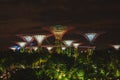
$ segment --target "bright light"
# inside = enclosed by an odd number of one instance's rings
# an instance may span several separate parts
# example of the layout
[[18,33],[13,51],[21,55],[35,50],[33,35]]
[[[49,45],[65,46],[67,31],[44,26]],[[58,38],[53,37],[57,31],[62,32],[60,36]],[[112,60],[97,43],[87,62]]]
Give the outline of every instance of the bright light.
[[14,46],[9,48],[14,51],[16,50],[16,47],[15,48]]
[[47,51],[51,51],[53,47],[51,46],[49,46],[45,47],[49,50]]
[[81,43],[73,43],[73,46],[76,48],[78,48]]
[[65,50],[66,48],[67,47],[62,47],[62,50]]
[[65,45],[69,47],[70,46],[72,45],[73,41],[74,40],[65,40],[63,41]]
[[46,47],[49,52],[50,53],[52,52],[50,51],[54,48],[51,46],[46,46]]
[[98,33],[86,33],[85,35],[90,42],[91,42],[96,38],[97,34]]
[[34,39],[33,38],[32,36],[22,36],[22,37],[25,41],[30,42]]
[[120,46],[120,45],[111,45],[117,50],[119,50]]
[[12,51],[18,50],[21,48],[18,46],[12,46],[8,48],[12,50],[14,50]]
[[21,47],[26,47],[24,46],[28,43],[24,42],[17,42],[17,44]]
[[32,47],[35,52],[38,48],[39,47]]
[[34,35],[34,37],[38,43],[40,45],[41,45],[43,41],[46,37],[46,35]]

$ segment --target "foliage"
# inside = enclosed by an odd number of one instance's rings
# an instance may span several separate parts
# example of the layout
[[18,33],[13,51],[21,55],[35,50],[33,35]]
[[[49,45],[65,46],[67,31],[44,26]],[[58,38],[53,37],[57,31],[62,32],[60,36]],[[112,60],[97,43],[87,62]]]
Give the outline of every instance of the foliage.
[[[102,78],[106,79],[110,77],[115,78],[115,79],[120,78],[120,51],[117,51],[109,49],[101,49],[103,50],[98,50],[94,51],[92,55],[87,55],[90,53],[86,52],[82,53],[78,52],[77,57],[73,55],[76,53],[71,53],[71,56],[70,56],[66,54],[60,54],[54,53],[50,54],[46,52],[45,54],[44,52],[38,53],[32,53],[30,54],[26,53],[12,52],[1,52],[0,57],[0,74],[4,73],[4,71],[8,69],[9,70],[13,68],[20,68],[20,70],[16,71],[14,75],[11,74],[11,76],[9,80],[19,80],[15,78],[22,76],[22,78],[26,78],[20,80],[31,80],[29,79],[36,80],[86,80],[90,79],[97,78],[97,79]],[[24,76],[23,74],[24,72]]]

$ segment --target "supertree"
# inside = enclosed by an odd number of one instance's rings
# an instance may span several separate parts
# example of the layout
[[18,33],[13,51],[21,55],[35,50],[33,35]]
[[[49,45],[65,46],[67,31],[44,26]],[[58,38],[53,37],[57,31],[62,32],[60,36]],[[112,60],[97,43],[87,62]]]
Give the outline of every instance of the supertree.
[[61,53],[62,50],[61,49],[62,44],[61,43],[62,38],[67,31],[73,28],[69,27],[68,29],[66,26],[58,25],[54,25],[56,26],[52,26],[48,28],[44,28],[49,31],[54,35],[56,40],[55,42],[57,49],[56,47],[56,52],[59,53]]
[[53,46],[50,45],[49,47],[49,45],[45,47],[48,51],[50,53],[52,53]]
[[41,45],[43,41],[47,36],[45,35],[34,35],[34,37],[38,44],[38,53],[40,51]]
[[67,48],[67,54],[68,56],[72,56],[72,43],[75,41],[73,40],[64,40],[63,42]]
[[66,47],[64,46],[62,46],[62,54],[65,54]]
[[22,54],[25,50],[24,46],[25,47],[27,43],[28,42],[16,42],[16,44],[20,46],[20,51]]
[[15,51],[20,49],[20,47],[18,46],[12,46],[8,48],[10,49],[15,52]]
[[101,33],[92,32],[90,33],[84,33],[83,36],[92,44],[95,40]]
[[[98,36],[99,36],[105,32],[88,32],[86,33],[82,33],[83,36],[90,42],[90,46],[93,46],[94,48],[94,42]],[[92,55],[93,51],[93,48],[88,48],[88,51],[89,55]]]
[[33,36],[27,35],[19,35],[23,40],[29,43],[33,41],[34,40]]
[[36,46],[32,46],[32,49],[35,51],[37,51],[38,47]]
[[78,49],[78,47],[83,43],[73,43],[74,51],[74,55],[72,55],[76,58],[75,59],[79,56]]
[[120,45],[111,45],[114,49],[119,50],[120,49]]

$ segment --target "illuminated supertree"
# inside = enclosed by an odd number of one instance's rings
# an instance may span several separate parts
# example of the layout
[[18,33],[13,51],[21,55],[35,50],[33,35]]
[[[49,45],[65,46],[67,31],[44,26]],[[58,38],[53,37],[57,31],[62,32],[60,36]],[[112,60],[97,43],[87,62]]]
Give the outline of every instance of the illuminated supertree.
[[22,54],[25,50],[24,47],[25,47],[27,43],[25,42],[16,42],[16,44],[20,46],[20,51]]
[[62,46],[62,50],[65,50],[67,48],[64,46]]
[[35,51],[37,51],[38,47],[37,46],[33,46],[32,49]]
[[64,46],[61,47],[62,51],[62,54],[65,54],[66,47]]
[[[90,32],[86,33],[81,34],[89,41],[91,45],[89,46],[93,46],[93,44],[96,38],[100,35],[104,33],[105,32]],[[92,55],[93,51],[93,49],[92,48],[88,48],[88,53]]]
[[25,41],[28,42],[28,43],[33,41],[34,40],[32,36],[27,36],[29,35],[21,36],[23,35],[19,36]]
[[41,45],[43,41],[47,36],[45,35],[34,35],[34,37],[38,44],[38,53],[40,51]]
[[63,35],[68,31],[67,27],[65,26],[59,25],[55,25],[57,26],[52,26],[51,25],[50,30],[55,37],[56,40],[62,40]]
[[94,42],[94,40],[101,34],[97,33],[85,33],[84,35],[86,39],[90,42]]
[[34,37],[38,43],[38,46],[42,46],[41,45],[43,41],[46,37],[46,35],[34,35]]
[[62,42],[66,45],[67,49],[67,55],[70,56],[72,55],[72,47],[71,49],[72,45],[72,42],[73,44],[74,40],[65,40]]
[[81,43],[73,43],[73,47],[77,49],[78,49],[79,45],[81,45]]
[[65,40],[63,41],[64,43],[67,47],[71,47],[73,42],[75,41],[73,40]]
[[46,46],[46,49],[50,52],[48,53],[52,53],[52,51],[51,51],[53,48],[53,46]]
[[61,53],[61,45],[62,47],[61,41],[63,36],[68,30],[73,29],[71,27],[67,28],[66,26],[58,25],[54,26],[52,26],[46,29],[47,30],[51,32],[55,37],[56,40],[55,43],[57,47],[56,50],[57,53]]
[[120,45],[112,45],[112,46],[114,49],[119,50],[120,49]]
[[78,50],[79,45],[81,45],[81,43],[73,43],[74,51],[74,55],[73,56],[75,57],[75,61],[79,55]]
[[25,42],[18,42],[15,44],[17,44],[22,48],[24,48],[25,47],[27,43]]
[[12,46],[8,48],[14,51],[14,52],[19,49],[21,48],[18,46]]

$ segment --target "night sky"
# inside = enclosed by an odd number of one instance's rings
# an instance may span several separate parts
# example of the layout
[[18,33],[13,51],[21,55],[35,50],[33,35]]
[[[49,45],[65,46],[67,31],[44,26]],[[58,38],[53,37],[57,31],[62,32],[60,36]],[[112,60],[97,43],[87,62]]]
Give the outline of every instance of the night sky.
[[70,27],[71,25],[74,29],[68,32],[63,38],[65,38],[65,37],[73,39],[73,38],[78,39],[85,42],[89,42],[86,40],[79,34],[77,33],[84,32],[105,32],[105,33],[98,37],[95,42],[97,45],[114,44],[120,44],[120,2],[119,2],[115,0],[110,1],[104,0],[58,0],[0,0],[0,45],[1,49],[0,50],[4,49],[14,44],[13,41],[21,41],[21,39],[15,36],[18,34],[37,34],[42,33],[46,30],[42,30],[42,28],[47,26],[48,27],[54,25],[64,25]]

